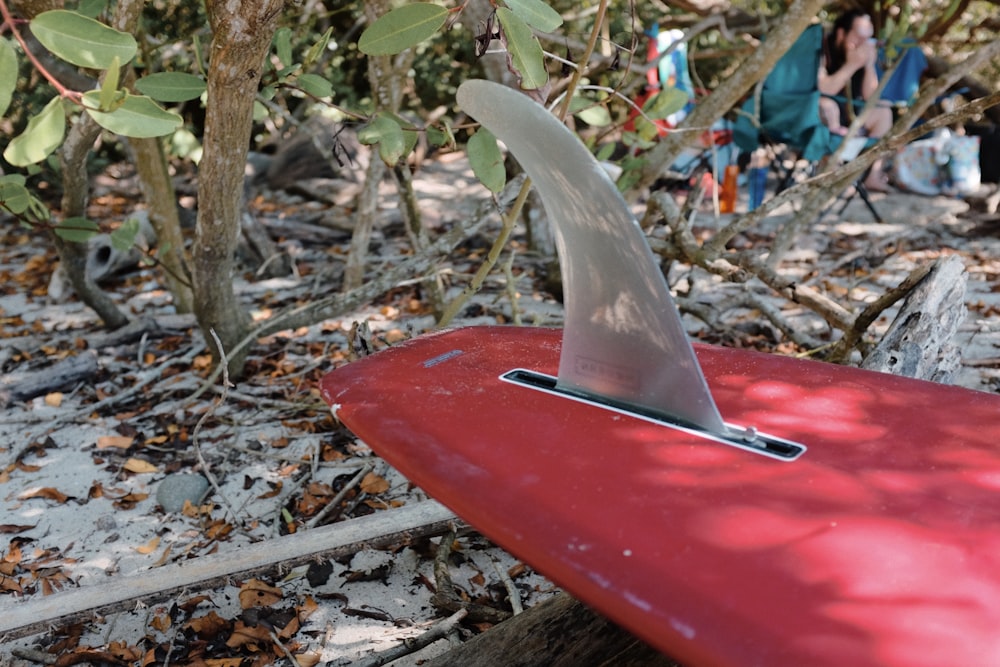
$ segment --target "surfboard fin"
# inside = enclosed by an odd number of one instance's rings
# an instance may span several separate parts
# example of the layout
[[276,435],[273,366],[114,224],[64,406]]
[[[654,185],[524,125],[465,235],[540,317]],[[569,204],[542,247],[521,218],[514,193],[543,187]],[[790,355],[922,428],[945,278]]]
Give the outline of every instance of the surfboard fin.
[[565,322],[557,385],[561,390],[599,397],[651,411],[724,437],[744,437],[725,424],[712,397],[664,278],[637,222],[613,182],[578,138],[540,105],[513,89],[486,80],[465,81],[458,90],[459,105],[506,144],[537,187],[552,225],[563,276]]

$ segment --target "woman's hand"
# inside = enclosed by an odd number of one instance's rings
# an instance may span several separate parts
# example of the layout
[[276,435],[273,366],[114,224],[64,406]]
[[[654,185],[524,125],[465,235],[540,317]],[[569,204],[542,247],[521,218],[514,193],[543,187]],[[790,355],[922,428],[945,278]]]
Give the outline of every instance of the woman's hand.
[[865,40],[848,38],[844,43],[845,51],[845,62],[851,69],[855,71],[862,68],[874,67],[877,57],[877,50],[874,41],[866,39]]

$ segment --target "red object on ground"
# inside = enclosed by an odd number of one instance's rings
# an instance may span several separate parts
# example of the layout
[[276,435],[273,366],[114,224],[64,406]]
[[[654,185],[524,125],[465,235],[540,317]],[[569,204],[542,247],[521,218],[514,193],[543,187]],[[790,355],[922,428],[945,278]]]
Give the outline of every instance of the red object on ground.
[[725,420],[805,444],[808,449],[796,461],[781,461],[629,415],[499,379],[515,367],[556,375],[563,332],[550,329],[483,327],[427,335],[333,371],[322,382],[323,396],[343,423],[406,476],[499,544],[586,602],[685,665],[847,666],[1000,665],[1000,396],[827,364],[741,350],[695,346],[705,376]]

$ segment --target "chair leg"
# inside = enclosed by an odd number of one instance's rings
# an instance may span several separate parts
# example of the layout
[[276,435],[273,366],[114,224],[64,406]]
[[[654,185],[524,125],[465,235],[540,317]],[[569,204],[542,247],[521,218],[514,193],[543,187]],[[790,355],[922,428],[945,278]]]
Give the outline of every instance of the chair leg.
[[884,223],[883,219],[879,214],[871,201],[870,194],[863,182],[860,179],[855,185],[856,192],[860,196],[870,212],[871,212],[877,223]]
[[884,220],[877,211],[871,199],[870,194],[867,188],[864,184],[864,180],[867,176],[869,172],[865,171],[854,184],[854,191],[845,197],[842,193],[841,197],[845,200],[836,215],[841,216],[852,200],[855,194],[859,195],[877,223],[884,223]]

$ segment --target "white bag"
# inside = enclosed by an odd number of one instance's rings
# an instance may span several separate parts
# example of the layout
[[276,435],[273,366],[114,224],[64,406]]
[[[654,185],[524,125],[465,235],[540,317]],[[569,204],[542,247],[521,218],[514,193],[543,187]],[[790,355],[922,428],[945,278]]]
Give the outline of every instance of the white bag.
[[914,142],[906,146],[893,158],[892,177],[897,186],[907,191],[930,196],[968,194],[977,190],[981,181],[979,161],[979,137],[954,135],[946,130],[930,138]]

